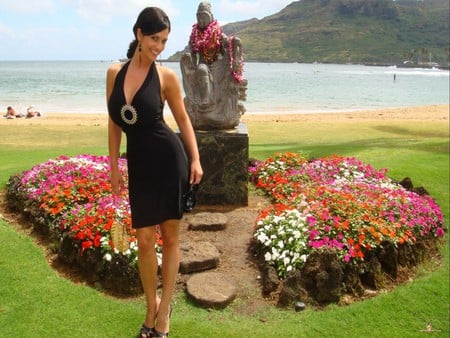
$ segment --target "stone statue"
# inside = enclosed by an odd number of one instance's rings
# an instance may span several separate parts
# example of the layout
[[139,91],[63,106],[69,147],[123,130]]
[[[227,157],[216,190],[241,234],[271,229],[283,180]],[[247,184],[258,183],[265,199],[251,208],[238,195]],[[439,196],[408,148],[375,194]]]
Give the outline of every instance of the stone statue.
[[245,108],[242,102],[246,99],[247,81],[243,76],[243,55],[241,42],[239,38],[232,36],[226,36],[213,16],[210,3],[204,1],[199,4],[197,12],[197,23],[193,25],[189,43],[188,50],[182,55],[180,63],[185,94],[184,102],[194,128],[201,131],[234,129],[239,124],[241,115],[245,113]]

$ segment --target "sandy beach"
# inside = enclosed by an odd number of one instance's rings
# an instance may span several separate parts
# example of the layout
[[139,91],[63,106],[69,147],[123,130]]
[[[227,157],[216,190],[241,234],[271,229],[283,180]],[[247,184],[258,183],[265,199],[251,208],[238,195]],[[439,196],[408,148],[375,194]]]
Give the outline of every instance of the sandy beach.
[[[242,116],[241,121],[248,124],[256,122],[287,122],[292,121],[317,122],[326,121],[329,123],[335,121],[350,121],[355,122],[365,120],[402,120],[433,121],[448,121],[450,105],[428,105],[430,106],[408,107],[374,110],[345,112],[327,113],[299,113],[281,114],[273,113],[269,114],[255,113],[247,113]],[[44,114],[43,117],[29,119],[21,118],[12,119],[0,118],[0,126],[5,125],[72,125],[87,125],[106,126],[108,118],[106,114],[85,114],[63,113]],[[172,116],[166,116],[166,120],[169,125],[175,124]]]

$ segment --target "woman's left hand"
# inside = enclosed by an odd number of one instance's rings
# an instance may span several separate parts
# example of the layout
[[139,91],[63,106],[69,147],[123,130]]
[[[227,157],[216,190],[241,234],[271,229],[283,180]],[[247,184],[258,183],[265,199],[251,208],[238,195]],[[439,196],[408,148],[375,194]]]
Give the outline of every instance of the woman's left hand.
[[190,184],[199,184],[203,176],[203,172],[200,161],[198,159],[197,161],[193,161],[191,162],[190,173]]

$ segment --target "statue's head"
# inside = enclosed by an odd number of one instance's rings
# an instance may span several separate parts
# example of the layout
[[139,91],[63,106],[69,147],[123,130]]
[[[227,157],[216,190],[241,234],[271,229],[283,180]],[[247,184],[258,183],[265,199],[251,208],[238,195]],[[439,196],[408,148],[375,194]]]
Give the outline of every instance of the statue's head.
[[208,1],[204,1],[199,4],[197,12],[197,21],[198,27],[202,29],[207,27],[209,23],[211,23],[214,19],[212,12],[211,5]]

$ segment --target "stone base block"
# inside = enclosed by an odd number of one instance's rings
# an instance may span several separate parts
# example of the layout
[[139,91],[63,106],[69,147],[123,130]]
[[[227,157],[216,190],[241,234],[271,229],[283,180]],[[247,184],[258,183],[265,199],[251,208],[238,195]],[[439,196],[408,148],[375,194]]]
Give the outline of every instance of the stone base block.
[[244,206],[248,205],[248,163],[249,141],[247,126],[241,122],[238,127],[230,131],[210,131],[204,132],[196,131],[196,136],[198,144],[204,176],[199,188],[198,195],[198,205],[237,205]]

